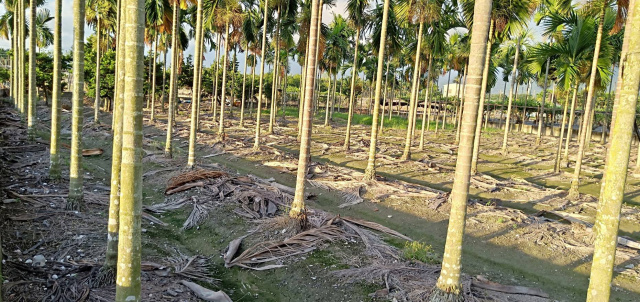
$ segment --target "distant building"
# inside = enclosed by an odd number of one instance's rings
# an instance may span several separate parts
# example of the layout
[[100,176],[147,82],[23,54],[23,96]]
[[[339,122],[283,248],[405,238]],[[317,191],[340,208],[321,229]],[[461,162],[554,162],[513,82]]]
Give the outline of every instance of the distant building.
[[[448,97],[456,96],[458,92],[458,88],[459,84],[455,83],[450,83],[452,84],[444,85],[443,85],[441,90],[442,96],[450,96]],[[459,92],[462,93],[462,92],[463,91]]]

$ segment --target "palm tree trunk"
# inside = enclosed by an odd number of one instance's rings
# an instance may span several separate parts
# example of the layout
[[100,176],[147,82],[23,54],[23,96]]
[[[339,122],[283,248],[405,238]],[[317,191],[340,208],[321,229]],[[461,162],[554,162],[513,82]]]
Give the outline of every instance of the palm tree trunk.
[[[424,143],[425,129],[428,127],[427,120],[430,119],[430,91],[429,78],[432,74],[432,64],[433,56],[429,54],[429,58],[427,72],[427,85],[426,89],[423,109],[422,120],[421,133],[420,137],[419,150],[422,151],[424,150]],[[429,108],[429,115],[427,118],[427,108]]]
[[99,125],[99,119],[100,97],[100,55],[101,57],[100,48],[100,34],[101,30],[100,21],[100,15],[98,12],[97,16],[96,27],[96,64],[95,85],[95,89],[94,112],[94,123]]
[[387,90],[388,82],[389,64],[391,59],[390,56],[387,60],[386,66],[385,77],[384,87],[383,96],[383,105],[381,117],[381,121],[379,131],[379,133],[382,133],[384,128],[385,112],[387,105],[386,106],[387,100]]
[[[227,21],[225,28],[225,35],[224,54],[223,63],[222,65],[223,71],[221,87],[221,97],[220,112],[220,116],[218,134],[219,138],[222,139],[224,138],[224,111],[226,100],[226,86],[227,66],[227,62],[229,46],[229,22]],[[233,104],[230,105],[233,106]]]
[[[62,0],[55,0],[55,23],[54,27],[53,70],[53,79],[51,111],[51,125],[50,148],[50,156],[49,177],[54,180],[59,180],[61,176],[60,165],[59,147],[60,121],[61,108],[60,104],[61,94],[61,40],[62,8]],[[14,90],[14,97],[16,95]]]
[[216,115],[217,111],[218,93],[218,76],[220,63],[220,53],[221,51],[220,46],[221,34],[217,34],[217,45],[215,65],[214,78],[214,86],[212,104],[212,115],[214,118],[214,122]]
[[[608,95],[605,99],[604,110],[602,128],[601,136],[600,140],[600,144],[604,145],[606,143],[607,139],[607,128],[608,122],[607,124],[608,110],[608,105],[610,101],[611,97],[611,92],[613,80],[610,80],[609,87]],[[616,66],[612,66],[612,71],[615,67]]]
[[468,199],[470,176],[470,169],[473,147],[473,141],[476,125],[485,55],[489,55],[486,50],[492,5],[491,0],[475,1],[473,29],[471,40],[469,83],[466,88],[465,98],[461,134],[461,138],[459,146],[453,187],[450,198],[451,202],[451,210],[441,271],[435,288],[431,295],[430,301],[461,301],[461,286],[460,282],[461,270],[462,243],[465,225],[466,209]]
[[[119,220],[120,214],[120,199],[121,189],[120,182],[122,158],[123,113],[124,109],[125,69],[125,60],[124,56],[125,38],[124,34],[119,36],[123,39],[117,39],[116,52],[116,84],[114,97],[113,124],[112,162],[111,169],[110,195],[107,244],[105,261],[102,268],[102,272],[105,276],[107,282],[115,279],[116,268],[118,257],[118,238],[120,222]],[[121,6],[118,10],[120,15],[125,13]],[[120,28],[121,23],[117,25]]]
[[246,42],[245,45],[244,69],[243,73],[242,90],[241,108],[240,117],[240,127],[244,129],[244,118],[245,104],[246,86],[246,82],[247,68],[248,62],[247,58],[248,50],[248,42]]
[[155,119],[156,86],[156,72],[157,66],[156,62],[157,58],[157,54],[158,34],[156,33],[154,37],[154,45],[152,71],[151,95],[150,121],[153,122]]
[[173,5],[172,43],[171,47],[172,51],[171,74],[170,76],[169,99],[169,109],[168,116],[166,140],[164,153],[167,158],[172,158],[172,136],[175,112],[177,87],[176,83],[178,63],[177,61],[178,57],[177,55],[178,41],[178,33],[179,27],[178,23],[180,10],[177,0]]
[[478,115],[476,123],[471,164],[471,174],[476,175],[478,171],[477,168],[477,163],[478,159],[483,118],[484,114],[484,110],[485,98],[488,82],[489,74],[489,70],[491,55],[494,32],[495,20],[491,19],[490,23],[488,36],[489,40],[486,47],[486,53],[483,70],[483,74],[478,111]]
[[[502,152],[505,156],[507,152],[507,146],[508,136],[510,128],[511,122],[510,120],[512,111],[512,104],[514,96],[514,92],[517,88],[517,70],[519,58],[520,48],[520,39],[518,38],[516,45],[516,51],[514,61],[514,65],[512,70],[511,85],[511,89],[509,93],[506,121],[502,145]],[[517,100],[517,91],[515,96]]]
[[202,58],[202,48],[200,47],[203,43],[202,39],[203,23],[203,1],[197,1],[196,19],[196,23],[194,63],[194,69],[191,109],[190,130],[187,168],[194,168],[195,164],[195,151],[197,123],[198,109],[197,103],[200,98],[201,90],[200,85]]
[[250,100],[251,100],[249,110],[249,115],[250,117],[253,111],[253,104],[254,104],[253,100],[254,92],[253,94],[254,89],[255,75],[255,68],[257,57],[257,55],[254,55],[253,58],[252,73],[251,88],[250,93],[251,91]]
[[[142,160],[143,120],[142,112],[144,99],[143,87],[144,71],[141,65],[130,64],[132,65],[124,65],[124,78],[128,80],[124,84],[124,97],[121,176],[120,221],[122,226],[119,230],[118,261],[117,280],[131,280],[127,282],[117,282],[116,289],[116,301],[140,301],[141,297],[141,219],[143,198],[142,193],[142,174],[143,170]],[[144,0],[125,0],[125,25],[126,31],[125,40],[125,62],[141,62],[144,58]]]
[[[573,177],[571,183],[571,188],[569,192],[568,198],[575,201],[579,196],[578,190],[583,157],[586,144],[587,134],[587,129],[590,125],[590,119],[592,114],[593,100],[595,93],[595,84],[598,60],[600,52],[604,23],[603,21],[599,23],[597,33],[589,83],[587,97],[584,108],[582,126],[583,130],[579,138],[579,144]],[[602,4],[600,11],[600,16],[599,20],[604,20],[606,8],[605,4]]]
[[68,198],[66,207],[70,210],[80,210],[83,206],[83,190],[82,155],[82,136],[83,114],[84,84],[84,34],[85,4],[85,0],[78,0],[73,2],[74,20],[73,65],[73,86],[72,109],[71,144],[70,171],[69,175],[70,179]]
[[563,157],[563,161],[567,163],[568,165],[568,152],[569,144],[573,135],[573,128],[574,124],[575,112],[577,100],[577,94],[579,86],[580,85],[576,84],[572,100],[569,118],[568,128],[565,143],[565,148]]
[[375,156],[376,154],[378,131],[378,123],[380,103],[376,100],[379,100],[381,95],[381,90],[383,75],[384,75],[383,71],[385,54],[387,29],[388,24],[389,4],[390,0],[385,0],[383,8],[383,18],[382,23],[380,43],[378,55],[376,79],[374,101],[375,99],[372,121],[371,139],[367,166],[364,173],[363,180],[368,181],[376,180]]
[[162,89],[161,108],[163,113],[166,112],[165,105],[165,99],[166,81],[167,61],[167,50],[166,39],[164,39],[163,44],[164,42],[164,46],[163,57],[164,55],[163,64],[163,80]]
[[462,95],[461,99],[459,96],[459,104],[460,102],[456,126],[457,124],[455,142],[458,143],[460,139],[460,132],[462,117],[464,106],[463,102],[464,98],[464,91],[466,84],[467,73],[468,67],[468,62],[467,62],[464,69],[463,73],[462,88]]
[[330,66],[327,76],[328,74],[328,79],[327,96],[325,104],[325,114],[324,127],[328,127],[329,125],[329,120],[330,100],[330,94],[332,85],[331,78],[331,72],[332,70]]
[[[412,87],[408,111],[408,125],[405,140],[404,150],[400,160],[409,160],[411,157],[411,143],[413,135],[414,116],[413,111],[416,110],[417,112],[417,98],[418,83],[420,63],[420,51],[421,47],[424,23],[421,19],[420,21],[417,42],[417,49],[415,57],[414,71],[413,72]],[[382,62],[381,60],[378,61]]]
[[565,102],[563,115],[562,120],[557,148],[556,153],[554,165],[554,172],[559,174],[561,165],[560,162],[560,156],[562,148],[562,143],[564,138],[565,128],[567,126],[566,121],[567,123],[567,114],[569,103],[569,96],[570,96],[569,92],[567,92],[567,96]]
[[360,35],[360,29],[359,27],[356,29],[355,42],[354,59],[352,69],[351,87],[348,108],[349,106],[348,113],[347,124],[345,140],[343,146],[345,150],[350,150],[350,140],[351,134],[352,118],[354,109],[355,87],[355,83],[357,74],[357,70],[358,51]]
[[[298,130],[297,140],[300,141],[301,137],[302,127],[302,121],[304,104],[305,96],[305,89],[300,88],[300,94],[298,118],[298,126],[297,130]],[[307,37],[307,43],[305,53],[304,64],[302,67],[303,71],[302,69],[301,85],[306,82],[306,65],[308,64],[309,50],[309,40],[308,42],[309,37]]]
[[544,113],[544,108],[547,91],[548,78],[550,62],[550,59],[548,58],[546,63],[545,80],[544,79],[543,95],[542,100],[540,104],[540,109],[538,113],[538,131],[536,141],[536,146],[540,146],[544,130],[544,121],[543,117]]
[[12,62],[11,65],[11,95],[10,95],[16,109],[17,109],[17,100],[16,95],[17,89],[16,85],[18,77],[17,76],[18,65],[17,54],[18,49],[17,44],[17,33],[18,29],[17,24],[17,17],[15,13],[17,3],[14,1],[12,8],[14,12],[12,28],[13,28],[11,35]]
[[[640,63],[638,55],[640,51],[640,42],[635,34],[630,36],[629,43],[629,49],[624,67],[623,82],[621,86],[620,95],[615,114],[616,118],[612,126],[610,145],[607,155],[605,170],[602,182],[603,186],[596,216],[596,235],[593,262],[591,269],[590,282],[588,291],[587,302],[604,301],[609,301],[618,235],[621,210],[629,161],[629,154],[632,138],[632,130],[634,126],[638,91],[640,83]],[[636,29],[640,27],[640,6],[629,6],[629,12],[630,19],[627,19],[627,28]]]
[[[305,196],[305,186],[310,155],[312,123],[312,108],[314,92],[317,62],[317,56],[310,56],[307,60],[305,86],[305,96],[301,139],[295,193],[291,209],[289,213],[290,217],[300,221],[303,226],[306,221]],[[311,9],[311,20],[309,38],[309,47],[310,53],[317,53],[318,41],[318,37],[319,16],[322,9],[322,0],[312,0]],[[263,38],[263,46],[265,41]]]
[[28,120],[27,124],[28,128],[28,140],[33,141],[35,138],[35,126],[37,98],[36,75],[36,35],[36,24],[35,19],[37,6],[36,4],[36,0],[30,0],[30,21],[29,50],[29,90],[28,113]]
[[[258,151],[260,146],[260,132],[261,106],[263,94],[264,78],[265,53],[266,45],[266,30],[263,30],[263,33],[261,45],[261,60],[259,84],[259,89],[257,105],[256,118],[256,122],[255,139],[253,149]],[[264,21],[263,28],[267,28],[268,0],[265,0],[264,9],[264,13],[263,17]]]

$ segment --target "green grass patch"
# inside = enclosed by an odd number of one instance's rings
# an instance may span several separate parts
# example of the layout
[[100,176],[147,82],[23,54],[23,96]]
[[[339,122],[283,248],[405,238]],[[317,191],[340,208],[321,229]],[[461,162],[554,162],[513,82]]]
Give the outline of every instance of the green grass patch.
[[424,263],[435,264],[440,262],[433,250],[431,246],[424,243],[417,241],[410,242],[405,242],[404,246],[402,250],[402,257],[408,260],[419,261]]

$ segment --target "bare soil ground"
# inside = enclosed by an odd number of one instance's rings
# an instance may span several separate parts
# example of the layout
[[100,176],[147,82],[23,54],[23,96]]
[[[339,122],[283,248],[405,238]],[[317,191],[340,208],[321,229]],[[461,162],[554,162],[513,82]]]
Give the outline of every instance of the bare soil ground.
[[[332,128],[314,127],[309,205],[313,230],[331,229],[329,238],[310,233],[302,247],[313,251],[258,264],[243,262],[243,253],[260,252],[264,242],[275,244],[296,239],[297,228],[281,218],[290,200],[298,149],[295,137],[295,121],[280,122],[274,134],[265,134],[261,152],[253,152],[254,116],[247,120],[245,129],[238,128],[237,113],[228,125],[226,141],[217,139],[209,111],[204,113],[198,140],[198,168],[226,173],[222,176],[195,178],[174,186],[181,191],[165,196],[167,185],[185,177],[188,125],[187,108],[180,108],[173,160],[163,158],[165,121],[163,114],[154,124],[145,119],[144,161],[143,298],[150,301],[195,301],[199,299],[180,281],[190,280],[211,289],[224,291],[235,301],[422,301],[438,276],[438,264],[444,244],[448,214],[447,191],[452,183],[456,144],[450,131],[428,136],[425,151],[413,153],[413,161],[399,162],[404,131],[386,129],[379,147],[379,180],[366,184],[359,180],[366,161],[369,127],[354,126],[353,149],[346,154],[341,148],[344,132],[342,121],[335,121]],[[470,301],[546,301],[541,292],[558,301],[583,301],[586,292],[593,237],[591,226],[597,200],[586,194],[579,203],[570,203],[564,198],[569,176],[549,173],[556,139],[546,139],[541,149],[532,147],[533,135],[514,133],[508,158],[489,151],[481,155],[481,174],[473,179],[463,260],[465,294]],[[91,280],[104,258],[111,150],[110,117],[104,112],[101,126],[91,124],[92,109],[87,108],[83,136],[85,149],[103,149],[103,154],[84,157],[86,210],[77,213],[64,210],[68,175],[58,184],[47,180],[49,108],[38,107],[39,129],[37,142],[26,142],[26,131],[8,103],[2,105],[0,148],[2,199],[2,235],[4,252],[5,298],[9,301],[110,301],[114,294],[114,286],[92,288]],[[636,301],[640,298],[639,277],[640,252],[633,244],[640,239],[640,216],[634,193],[622,212],[623,232],[631,241],[619,246],[612,301]],[[604,148],[594,143],[589,155],[590,172],[581,189],[596,195]],[[403,234],[434,249],[425,262],[407,255]],[[483,150],[496,150],[500,139],[491,133],[483,137]],[[63,112],[63,142],[69,141],[69,112]],[[276,265],[285,267],[260,271],[240,266]],[[347,219],[367,220],[373,228],[355,225]],[[33,266],[36,255],[46,258],[45,267]],[[243,238],[235,255],[227,256],[238,238]],[[523,286],[527,294],[503,293],[516,290],[511,285]],[[629,191],[638,191],[638,182],[630,177]],[[63,149],[63,172],[68,166],[68,151]],[[380,232],[381,225],[401,234]]]

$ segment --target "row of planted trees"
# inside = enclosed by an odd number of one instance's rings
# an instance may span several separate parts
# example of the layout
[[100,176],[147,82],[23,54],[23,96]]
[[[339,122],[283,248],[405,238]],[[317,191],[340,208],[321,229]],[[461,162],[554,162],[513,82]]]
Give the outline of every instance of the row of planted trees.
[[[289,216],[305,225],[305,183],[310,155],[312,120],[319,106],[317,78],[326,72],[329,80],[324,123],[329,126],[331,88],[335,96],[338,71],[351,70],[348,104],[349,108],[344,148],[349,149],[357,79],[361,72],[369,80],[372,111],[371,143],[364,180],[376,181],[377,134],[383,127],[388,98],[393,95],[396,82],[403,79],[410,90],[407,111],[408,124],[402,160],[410,160],[417,125],[420,96],[424,94],[420,148],[426,143],[424,133],[431,122],[434,83],[441,72],[457,71],[459,84],[453,117],[459,146],[451,201],[452,205],[442,270],[431,301],[455,301],[460,299],[460,262],[470,175],[476,171],[487,90],[495,84],[498,70],[502,69],[510,84],[502,151],[507,152],[512,106],[518,81],[528,74],[539,76],[543,89],[539,112],[544,110],[550,84],[557,88],[550,99],[566,96],[558,148],[569,140],[564,138],[565,124],[573,125],[578,89],[583,82],[587,92],[583,111],[582,128],[570,197],[577,197],[581,165],[592,127],[595,92],[609,84],[614,61],[619,68],[608,152],[596,225],[597,237],[588,300],[601,301],[608,299],[620,210],[626,174],[640,73],[636,56],[640,43],[630,33],[640,26],[640,16],[633,2],[618,3],[614,12],[607,1],[595,1],[585,8],[575,8],[563,2],[526,0],[514,1],[462,1],[459,6],[444,0],[385,1],[371,9],[372,3],[365,0],[350,0],[347,6],[347,19],[337,16],[329,29],[321,23],[324,8],[334,2],[319,0],[300,2],[289,0],[259,3],[252,1],[161,1],[121,0],[114,2],[74,0],[74,32],[72,76],[72,131],[68,209],[82,209],[83,191],[81,163],[84,88],[84,29],[86,20],[96,28],[96,56],[94,122],[99,122],[101,45],[115,49],[115,75],[114,92],[105,108],[113,112],[113,155],[107,250],[101,277],[106,282],[116,276],[119,301],[140,300],[141,149],[145,75],[143,66],[145,42],[153,51],[148,72],[150,119],[154,120],[156,107],[157,55],[159,48],[164,54],[165,67],[169,48],[171,67],[168,80],[168,116],[165,155],[173,156],[172,137],[179,90],[178,73],[189,38],[195,39],[192,89],[188,168],[196,166],[195,144],[201,110],[212,110],[221,140],[225,138],[227,96],[229,92],[229,57],[240,49],[244,54],[240,122],[243,127],[246,100],[257,98],[254,148],[260,149],[263,105],[269,106],[268,131],[273,132],[278,107],[287,104],[286,93],[279,95],[278,87],[288,87],[289,57],[293,52],[302,67],[300,86],[298,131],[300,150],[295,196]],[[24,0],[13,2],[12,44],[14,53],[11,94],[16,106],[26,117],[30,139],[34,137],[37,92],[35,82],[36,51],[29,51],[29,69],[25,69],[25,27],[17,25],[36,18],[35,0],[26,11]],[[55,13],[51,140],[51,178],[60,179],[59,136],[62,56],[61,51],[61,0],[57,0]],[[217,50],[211,108],[201,108],[203,85],[203,60],[207,45]],[[526,24],[535,12],[543,25],[547,42],[528,46]],[[272,96],[265,94],[265,66],[270,50],[272,54]],[[248,62],[252,65],[251,86],[258,66],[259,72],[257,91],[246,89]],[[36,50],[36,34],[29,37],[29,50]],[[543,122],[538,122],[538,139],[544,134]],[[450,34],[466,27],[470,34]],[[36,22],[30,22],[29,32],[36,32]],[[183,23],[191,24],[191,33],[182,28]],[[621,53],[615,56],[617,44]]]

